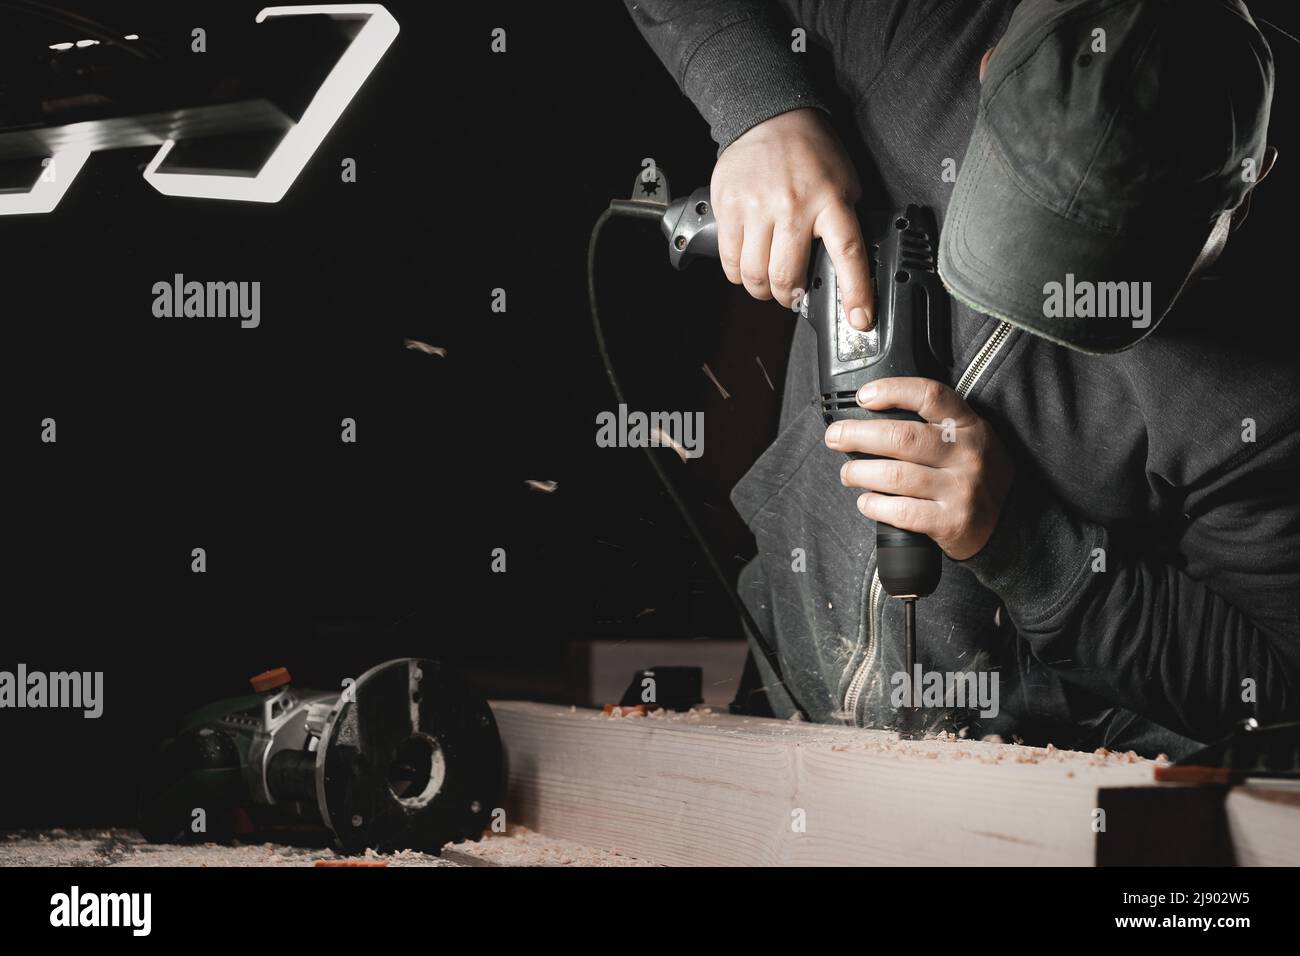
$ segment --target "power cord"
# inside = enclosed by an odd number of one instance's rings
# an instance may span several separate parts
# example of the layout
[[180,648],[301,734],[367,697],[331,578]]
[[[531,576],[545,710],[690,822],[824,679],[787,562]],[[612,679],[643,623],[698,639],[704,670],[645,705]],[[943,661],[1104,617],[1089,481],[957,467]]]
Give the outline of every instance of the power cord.
[[[662,486],[673,503],[732,605],[748,638],[759,649],[795,708],[804,720],[809,720],[809,715],[785,680],[777,653],[764,636],[728,578],[652,446],[647,443],[643,449]],[[629,200],[614,200],[596,221],[590,237],[587,256],[587,290],[593,329],[603,367],[618,404],[628,405],[611,359],[597,305],[595,282],[595,260],[599,237],[606,223],[618,215],[660,221],[663,215],[663,207]]]

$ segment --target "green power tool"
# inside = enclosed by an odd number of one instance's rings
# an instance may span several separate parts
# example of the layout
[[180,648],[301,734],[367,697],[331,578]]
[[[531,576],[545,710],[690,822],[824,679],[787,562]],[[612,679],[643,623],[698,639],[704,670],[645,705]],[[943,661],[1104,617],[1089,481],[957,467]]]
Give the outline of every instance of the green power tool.
[[296,689],[282,667],[252,678],[255,694],[222,700],[191,714],[162,747],[145,780],[141,796],[141,831],[152,842],[226,842],[253,834],[336,844],[348,852],[414,850],[436,853],[448,843],[481,836],[500,803],[504,781],[501,742],[488,702],[431,659],[403,658],[376,665],[339,691]]

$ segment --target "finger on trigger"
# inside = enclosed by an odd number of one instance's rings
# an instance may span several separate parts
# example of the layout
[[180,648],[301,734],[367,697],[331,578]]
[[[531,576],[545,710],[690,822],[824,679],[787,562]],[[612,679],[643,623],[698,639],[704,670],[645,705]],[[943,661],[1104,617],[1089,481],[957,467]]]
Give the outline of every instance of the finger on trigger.
[[838,204],[823,211],[816,223],[815,234],[821,239],[834,267],[843,308],[854,327],[863,330],[871,328],[875,322],[875,305],[870,273],[869,261],[859,222],[851,206]]

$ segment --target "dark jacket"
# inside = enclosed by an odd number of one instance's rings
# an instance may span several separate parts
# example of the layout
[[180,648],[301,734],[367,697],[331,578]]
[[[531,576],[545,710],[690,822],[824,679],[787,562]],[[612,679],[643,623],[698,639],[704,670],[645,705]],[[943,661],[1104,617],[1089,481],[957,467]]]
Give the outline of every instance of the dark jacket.
[[[1074,747],[1107,746],[1178,755],[1226,733],[1245,716],[1266,722],[1300,718],[1300,410],[1294,354],[1268,345],[1280,288],[1194,282],[1156,332],[1128,352],[1098,357],[1071,351],[953,303],[955,365],[949,377],[1012,450],[1018,475],[991,541],[970,561],[946,561],[940,589],[918,604],[919,657],[928,671],[995,671],[1001,684],[998,716],[956,715],[977,735],[993,732]],[[999,37],[1015,3],[901,0],[855,3],[627,0],[638,27],[712,128],[721,148],[760,121],[794,108],[824,105],[790,46],[794,26],[828,51],[851,113],[835,119],[856,128],[866,154],[854,156],[871,201],[891,209],[912,201],[933,207],[941,223],[953,185],[941,176],[945,159],[960,162],[976,115],[979,58]],[[842,456],[824,447],[812,331],[800,322],[787,374],[779,436],[733,491],[733,502],[756,536],[759,553],[741,575],[740,592],[766,634],[778,644],[787,678],[814,718],[885,727],[894,721],[888,676],[901,669],[902,605],[873,590],[874,530],[854,507],[858,491],[838,484]],[[806,573],[793,569],[792,550],[807,554]]]

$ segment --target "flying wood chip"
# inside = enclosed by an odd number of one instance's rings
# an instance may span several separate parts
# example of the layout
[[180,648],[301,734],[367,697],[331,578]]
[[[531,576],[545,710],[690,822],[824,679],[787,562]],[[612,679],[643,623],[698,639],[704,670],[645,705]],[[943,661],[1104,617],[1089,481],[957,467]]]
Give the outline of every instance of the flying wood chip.
[[652,436],[661,447],[669,447],[673,449],[683,461],[688,461],[690,456],[686,448],[660,428],[655,427],[652,431]]
[[403,344],[408,349],[442,357],[446,357],[447,353],[446,348],[433,346],[419,340],[405,339]]
[[731,397],[728,391],[724,388],[708,365],[707,363],[702,365],[702,370],[718,389],[724,399],[728,399]]

